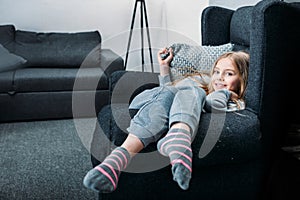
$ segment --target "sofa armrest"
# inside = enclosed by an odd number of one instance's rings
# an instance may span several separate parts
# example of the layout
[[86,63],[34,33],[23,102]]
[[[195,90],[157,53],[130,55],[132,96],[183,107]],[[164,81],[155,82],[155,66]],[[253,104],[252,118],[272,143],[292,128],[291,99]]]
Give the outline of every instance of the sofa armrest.
[[100,65],[101,67],[109,77],[113,72],[121,70],[125,70],[123,58],[115,53],[115,52],[109,49],[101,49],[100,56]]
[[235,12],[232,10],[215,6],[211,6],[206,8],[205,8],[202,13],[201,19],[202,45],[219,45],[224,44],[230,42],[230,23],[232,15]]

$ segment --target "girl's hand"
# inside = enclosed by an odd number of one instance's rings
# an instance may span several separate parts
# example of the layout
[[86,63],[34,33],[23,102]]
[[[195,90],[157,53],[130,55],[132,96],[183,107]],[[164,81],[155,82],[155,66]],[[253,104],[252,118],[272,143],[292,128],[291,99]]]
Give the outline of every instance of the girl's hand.
[[[159,50],[158,55],[157,53],[158,60],[160,67],[160,75],[163,76],[168,75],[169,73],[170,67],[170,63],[173,58],[173,51],[171,47],[169,50],[166,48],[162,48],[164,49]],[[164,60],[162,57],[163,54],[168,54],[169,52],[169,54]]]
[[[157,54],[159,65],[170,65],[170,63],[173,58],[173,49],[171,48],[167,49],[169,48],[164,48],[158,51],[158,56]],[[164,54],[168,54],[168,56],[167,57],[163,59],[162,56]]]
[[238,94],[232,91],[230,91],[231,93],[230,99],[234,101],[237,101],[239,97],[238,98]]

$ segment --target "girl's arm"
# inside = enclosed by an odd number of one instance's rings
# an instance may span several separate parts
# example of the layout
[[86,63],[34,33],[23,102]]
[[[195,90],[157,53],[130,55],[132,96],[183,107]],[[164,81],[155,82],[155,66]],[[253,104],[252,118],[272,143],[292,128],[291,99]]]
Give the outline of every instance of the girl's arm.
[[216,111],[226,111],[227,109],[227,104],[229,100],[231,97],[231,93],[230,91],[226,89],[221,89],[223,90],[218,90],[211,93],[206,96],[205,111],[209,112]]
[[[169,51],[167,48],[164,48],[160,50],[157,55],[160,68],[160,74],[159,79],[160,85],[164,85],[171,82],[170,77],[170,63],[173,58],[173,51],[170,47]],[[167,57],[163,58],[162,57],[163,55],[167,55]]]

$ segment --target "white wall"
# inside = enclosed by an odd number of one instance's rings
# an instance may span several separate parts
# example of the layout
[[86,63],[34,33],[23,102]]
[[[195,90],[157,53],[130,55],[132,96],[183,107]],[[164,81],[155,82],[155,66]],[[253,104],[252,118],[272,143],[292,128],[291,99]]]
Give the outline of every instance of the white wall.
[[[119,54],[125,56],[128,38],[128,32],[130,26],[135,0],[0,0],[0,24],[13,24],[19,29],[31,31],[46,32],[56,31],[61,32],[71,32],[91,30],[99,30],[102,36],[104,47],[111,48]],[[208,0],[191,0],[187,1],[177,0],[146,0],[146,4],[150,29],[151,43],[154,50],[163,46],[166,46],[174,42],[186,41],[192,43],[199,43],[198,16],[202,9],[208,5]],[[140,30],[134,32],[130,50],[132,54],[139,53],[140,43]],[[138,6],[135,25],[136,29],[140,27],[139,21],[140,17],[140,7]],[[135,62],[129,65],[139,65],[138,59],[129,59]],[[153,57],[156,60],[155,50]],[[135,58],[135,54],[129,56]]]
[[[7,24],[12,23],[19,29],[31,31],[46,32],[56,31],[61,32],[71,32],[93,30],[99,30],[102,36],[103,43],[103,47],[112,49],[121,56],[125,57],[129,31],[135,0],[0,0],[0,24]],[[186,1],[178,0],[146,0],[146,4],[150,29],[151,43],[153,51],[153,58],[156,62],[156,51],[160,48],[176,42],[183,42],[193,44],[200,44],[200,31],[199,24],[201,11],[208,5],[219,5],[234,9],[242,5],[254,5],[259,0],[190,0]],[[138,6],[135,25],[128,64],[133,69],[140,69],[140,31],[139,29],[140,9]],[[147,50],[145,53],[146,61],[149,58]],[[145,46],[147,42],[145,37]]]
[[209,5],[215,6],[214,5],[225,7],[231,9],[235,9],[242,6],[249,5],[254,5],[258,2],[260,1],[258,0],[238,0],[240,1],[234,0],[210,0],[209,3]]
[[[17,28],[38,31],[68,31],[91,30],[98,29],[102,35],[104,40],[115,35],[128,30],[130,25],[135,0],[46,0],[0,0],[0,24],[11,23],[15,24]],[[146,0],[146,4],[148,12],[149,27],[159,27],[168,26],[170,29],[186,35],[191,38],[198,40],[198,29],[193,27],[198,27],[198,17],[199,13],[204,6],[208,5],[208,1],[198,0],[191,0],[187,3],[181,0]],[[140,18],[139,14],[140,10],[138,7],[136,19]],[[137,22],[135,28],[140,27]]]

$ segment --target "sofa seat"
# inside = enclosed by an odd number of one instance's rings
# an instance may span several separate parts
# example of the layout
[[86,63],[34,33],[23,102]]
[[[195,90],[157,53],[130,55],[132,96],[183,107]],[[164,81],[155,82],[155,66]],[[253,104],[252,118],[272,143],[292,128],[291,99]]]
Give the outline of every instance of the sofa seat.
[[6,71],[8,72],[4,72],[0,73],[0,93],[6,92],[8,93],[13,90],[14,71]]
[[[73,91],[75,79],[85,83],[76,88],[76,90],[91,90],[93,87],[98,90],[104,89],[108,89],[108,77],[103,75],[103,71],[99,68],[88,68],[83,70],[79,70],[78,68],[33,68],[16,70],[14,77],[14,85],[13,85],[15,92],[35,92],[58,91]],[[97,84],[95,86],[91,85],[95,83]]]

